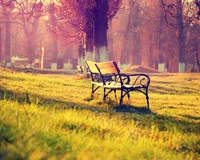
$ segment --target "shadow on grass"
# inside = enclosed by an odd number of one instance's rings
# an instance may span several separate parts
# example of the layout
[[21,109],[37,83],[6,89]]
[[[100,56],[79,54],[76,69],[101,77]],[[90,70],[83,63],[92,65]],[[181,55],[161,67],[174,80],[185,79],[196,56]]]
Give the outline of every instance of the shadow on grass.
[[139,107],[127,105],[121,105],[119,106],[113,107],[113,108],[115,111],[121,113],[119,112],[128,113],[139,114],[140,115],[153,114],[150,109],[149,109],[146,107]]
[[174,94],[185,95],[189,93],[193,94],[196,93],[198,94],[199,93],[199,89],[197,88],[198,89],[191,88],[193,89],[189,88],[182,88],[182,90],[178,89],[175,87],[168,87],[170,88],[158,86],[154,86],[150,88],[150,91],[154,93],[164,94],[168,93],[166,94],[172,94],[172,95]]
[[182,116],[192,120],[200,120],[200,117],[197,117],[189,115],[182,115]]
[[[136,121],[141,127],[150,128],[154,125],[156,125],[160,131],[173,130],[175,126],[177,130],[181,132],[188,133],[196,133],[196,134],[200,133],[200,127],[198,123],[193,120],[199,120],[200,118],[198,117],[197,117],[185,115],[182,116],[186,118],[190,120],[189,121],[180,119],[173,117],[161,115],[154,113],[149,109],[145,107],[138,107],[130,105],[117,105],[113,101],[97,102],[100,103],[96,106],[88,104],[77,102],[66,101],[62,100],[58,100],[54,98],[47,98],[37,95],[32,95],[31,93],[31,97],[36,97],[40,99],[37,103],[37,106],[46,106],[51,107],[57,110],[64,110],[73,109],[81,111],[82,110],[88,110],[99,114],[104,113],[108,113],[110,117],[111,116],[118,114],[122,115],[122,118]],[[16,102],[23,104],[23,103],[30,104],[34,102],[30,99],[30,98],[28,93],[16,93],[12,91],[0,88],[0,98],[3,99]],[[104,107],[101,107],[102,102],[107,104],[108,108]],[[92,100],[90,99],[86,99],[82,101],[85,101],[89,103]]]

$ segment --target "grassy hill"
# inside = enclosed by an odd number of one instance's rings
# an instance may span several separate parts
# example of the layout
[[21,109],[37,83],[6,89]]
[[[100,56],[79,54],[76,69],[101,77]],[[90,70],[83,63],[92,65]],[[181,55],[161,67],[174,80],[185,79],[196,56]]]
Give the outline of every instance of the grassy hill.
[[119,159],[137,159],[162,160],[200,159],[200,92],[199,88],[200,84],[200,74],[185,73],[185,74],[150,73],[151,82],[149,91],[150,101],[150,110],[146,109],[146,102],[144,96],[139,93],[135,93],[131,94],[131,101],[125,98],[124,105],[119,106],[114,97],[114,95],[110,95],[105,102],[102,99],[103,90],[98,90],[93,100],[90,99],[91,89],[91,84],[89,79],[84,79],[75,75],[37,74],[14,72],[6,71],[0,68],[0,159],[12,160],[17,159],[43,160],[48,159],[75,159],[79,160],[98,159],[106,160]]

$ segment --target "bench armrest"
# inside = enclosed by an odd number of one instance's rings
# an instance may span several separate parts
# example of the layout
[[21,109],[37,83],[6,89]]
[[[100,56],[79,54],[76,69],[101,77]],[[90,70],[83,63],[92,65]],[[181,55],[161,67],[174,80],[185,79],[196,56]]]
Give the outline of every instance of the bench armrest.
[[121,73],[120,75],[122,79],[123,84],[129,84],[131,80],[129,75],[127,74]]
[[148,75],[144,74],[121,74],[121,75],[129,77],[127,79],[129,80],[128,83],[125,83],[133,86],[135,86],[148,87],[150,83],[150,77]]

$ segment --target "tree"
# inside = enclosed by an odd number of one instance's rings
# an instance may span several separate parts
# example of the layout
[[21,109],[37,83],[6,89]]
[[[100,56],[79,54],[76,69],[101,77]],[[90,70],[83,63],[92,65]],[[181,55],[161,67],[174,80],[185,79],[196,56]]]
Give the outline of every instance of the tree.
[[[57,20],[55,24],[57,28],[57,37],[63,40],[63,35],[67,36],[66,40],[69,42],[78,42],[82,41],[82,42],[86,43],[86,57],[89,57],[94,60],[99,61],[103,61],[108,60],[107,47],[107,38],[108,20],[112,18],[116,13],[119,7],[121,0],[114,1],[110,0],[74,0],[66,1],[62,0],[57,6],[57,15],[56,13]],[[69,27],[73,27],[74,28],[69,30]]]
[[0,63],[1,63],[3,59],[2,56],[3,58],[2,51],[2,26],[0,22]]
[[191,68],[191,71],[194,72],[198,71],[199,73],[200,69],[200,46],[199,48],[200,43],[200,39],[196,37],[199,37],[200,36],[199,32],[200,26],[198,24],[194,24],[190,26],[189,25],[188,32],[187,31],[188,38],[186,40],[186,61],[188,65],[188,68]]
[[39,2],[36,0],[32,1],[26,0],[27,1],[15,0],[11,0],[9,1],[1,1],[1,6],[3,7],[5,19],[6,31],[6,45],[5,49],[6,57],[6,61],[10,61],[10,46],[11,48],[10,41],[10,35],[11,37],[10,28],[11,24],[19,24],[23,30],[25,35],[26,35],[27,41],[28,42],[24,44],[28,44],[27,51],[29,62],[31,66],[35,59],[35,54],[36,42],[37,38],[36,35],[38,26],[39,18],[40,18],[43,4],[41,1]]
[[[126,30],[125,35],[123,51],[121,55],[121,63],[123,64],[128,63],[131,65],[132,65],[134,60],[139,62],[140,64],[140,52],[136,47],[140,48],[139,42],[140,42],[139,36],[140,32],[139,30],[140,22],[140,16],[136,16],[136,13],[139,13],[139,4],[137,3],[135,4],[135,2],[131,0],[129,0],[130,11],[129,12],[128,22]],[[135,5],[136,5],[135,9],[134,6]]]
[[200,19],[200,0],[193,0],[198,9],[196,12],[196,16],[195,16],[199,21]]
[[[52,53],[51,68],[53,69],[57,69],[57,64],[58,48],[58,44],[56,34],[55,34],[54,38],[53,36],[51,43],[52,43],[51,47],[52,45]],[[50,19],[51,26],[52,28],[50,29],[57,31],[55,30],[54,21],[56,20],[55,15],[55,5],[56,4],[52,3],[49,5]]]
[[14,8],[13,0],[10,0],[5,2],[4,1],[0,1],[0,4],[2,8],[3,12],[3,14],[5,22],[4,21],[5,25],[6,33],[5,48],[5,64],[6,66],[10,66],[11,58],[11,33],[10,28],[11,30],[10,21],[11,14]]
[[106,61],[108,60],[107,49],[107,38],[108,20],[107,14],[108,8],[108,1],[106,0],[95,0],[96,4],[94,11],[94,41],[95,49],[96,61]]
[[[177,0],[176,3],[172,2],[167,2],[163,0],[161,0],[161,4],[162,3],[165,15],[165,19],[168,24],[169,25],[175,27],[177,30],[177,36],[179,47],[179,52],[178,56],[179,64],[179,72],[185,72],[185,58],[186,54],[185,52],[186,44],[186,40],[187,26],[191,24],[192,23],[196,22],[196,19],[198,19],[199,15],[200,12],[194,6],[195,3],[198,8],[200,7],[199,3],[200,4],[199,0],[195,0],[191,1],[186,0],[182,1],[183,0]],[[169,17],[173,18],[177,21],[169,21]],[[194,17],[194,13],[195,11],[195,15]]]
[[177,10],[176,17],[177,15],[176,20],[178,30],[178,34],[179,50],[179,72],[185,72],[185,58],[184,60],[185,54],[185,41],[184,30],[183,13],[183,9],[182,0],[178,0],[177,3],[176,8]]
[[19,11],[18,12],[17,17],[20,21],[19,22],[22,26],[27,39],[28,49],[28,57],[29,63],[32,67],[32,65],[35,59],[35,52],[36,44],[37,36],[36,38],[38,26],[40,15],[41,17],[42,8],[43,4],[41,1],[37,3],[36,0],[34,1],[36,2],[31,3],[27,1],[23,2],[16,2],[19,7]]

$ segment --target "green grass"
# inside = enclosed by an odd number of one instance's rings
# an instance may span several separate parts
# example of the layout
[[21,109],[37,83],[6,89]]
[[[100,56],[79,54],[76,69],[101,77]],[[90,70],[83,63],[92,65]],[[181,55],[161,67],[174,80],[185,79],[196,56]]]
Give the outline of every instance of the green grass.
[[113,95],[109,95],[105,103],[102,99],[103,90],[98,90],[93,100],[90,99],[91,89],[91,85],[90,80],[83,79],[75,75],[67,75],[29,74],[5,71],[1,69],[0,72],[0,159],[6,160],[25,159],[35,160],[58,159],[86,160],[91,159],[114,160],[118,159],[157,160],[192,160],[200,159],[200,92],[199,88],[200,84],[200,74],[150,74],[151,82],[149,90],[150,102],[150,110],[146,109],[146,104],[145,97],[139,93],[135,93],[131,94],[131,102],[126,99],[123,106],[119,106]]

